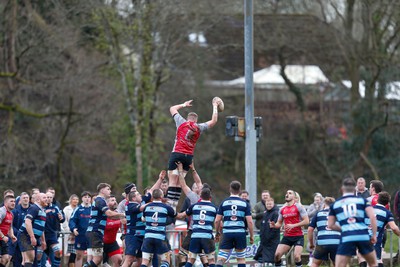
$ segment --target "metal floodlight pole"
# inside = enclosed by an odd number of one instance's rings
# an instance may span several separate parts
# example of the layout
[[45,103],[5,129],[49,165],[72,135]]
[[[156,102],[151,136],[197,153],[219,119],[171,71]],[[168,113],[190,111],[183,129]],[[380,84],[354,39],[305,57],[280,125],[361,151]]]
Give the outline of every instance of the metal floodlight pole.
[[253,63],[254,65],[253,54],[253,0],[245,0],[244,9],[244,22],[245,20],[244,30],[245,63],[245,120],[246,124],[245,153],[245,187],[248,192],[250,192],[250,201],[253,206],[256,203],[257,197],[257,160],[256,133],[254,121],[254,95],[253,76],[254,70]]

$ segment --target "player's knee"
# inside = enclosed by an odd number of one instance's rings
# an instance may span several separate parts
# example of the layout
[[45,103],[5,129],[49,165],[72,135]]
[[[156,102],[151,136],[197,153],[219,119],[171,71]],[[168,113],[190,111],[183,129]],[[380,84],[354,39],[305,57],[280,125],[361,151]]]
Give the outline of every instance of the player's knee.
[[150,261],[150,260],[152,257],[152,253],[142,252],[142,259],[144,259],[148,261]]
[[217,261],[216,265],[218,265],[223,266],[225,262],[226,259],[224,259],[218,258]]
[[60,257],[61,253],[60,252],[60,248],[58,244],[56,244],[51,247],[51,248],[54,253],[55,257]]
[[197,257],[197,253],[189,252],[189,256],[188,254],[189,259],[193,258],[194,259],[198,258]]
[[228,251],[220,250],[219,249],[218,258],[226,259],[225,260],[228,258],[229,254],[229,253]]
[[239,259],[244,259],[245,257],[245,251],[244,250],[242,251],[237,251],[236,253],[236,257]]
[[169,262],[170,260],[170,254],[171,256],[170,252],[165,252],[167,253],[163,253],[160,257],[161,261],[165,261]]
[[214,261],[215,259],[215,252],[210,252],[212,253],[206,254],[206,256],[208,261],[211,262],[209,261]]

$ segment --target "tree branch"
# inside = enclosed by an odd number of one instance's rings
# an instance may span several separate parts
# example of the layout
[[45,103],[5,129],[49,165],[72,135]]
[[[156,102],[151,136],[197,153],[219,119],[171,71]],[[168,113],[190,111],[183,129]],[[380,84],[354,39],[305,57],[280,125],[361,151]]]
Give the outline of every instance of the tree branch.
[[16,112],[26,116],[32,117],[40,119],[45,118],[56,116],[62,116],[77,115],[81,115],[80,113],[72,112],[65,112],[61,111],[61,112],[41,113],[37,113],[23,108],[18,105],[7,105],[0,103],[0,110],[4,110],[10,112]]

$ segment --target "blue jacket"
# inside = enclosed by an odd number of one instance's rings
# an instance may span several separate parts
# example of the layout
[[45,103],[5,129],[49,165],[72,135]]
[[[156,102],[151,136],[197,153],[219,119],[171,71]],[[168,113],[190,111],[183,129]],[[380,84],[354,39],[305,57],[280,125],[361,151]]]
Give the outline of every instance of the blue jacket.
[[69,227],[72,233],[73,229],[77,229],[79,234],[81,235],[83,234],[84,235],[88,227],[90,218],[91,210],[91,206],[89,206],[85,207],[85,206],[81,204],[74,210],[69,221]]
[[[45,232],[45,236],[50,235],[57,235],[59,230],[60,224],[61,223],[65,221],[65,217],[63,211],[57,206],[53,204],[48,205],[50,206],[45,207],[46,217]],[[58,214],[62,214],[62,218],[60,221]]]
[[28,207],[28,208],[23,208],[19,203],[12,211],[14,217],[13,218],[13,230],[15,235],[16,235],[24,222],[24,221],[27,211],[28,210],[31,205],[30,203]]

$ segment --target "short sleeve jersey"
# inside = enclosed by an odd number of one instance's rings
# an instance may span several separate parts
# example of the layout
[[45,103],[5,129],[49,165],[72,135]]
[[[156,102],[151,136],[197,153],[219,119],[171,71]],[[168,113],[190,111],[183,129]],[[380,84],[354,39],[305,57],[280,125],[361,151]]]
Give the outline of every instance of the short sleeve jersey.
[[[368,199],[370,202],[371,206],[373,206],[373,207],[377,205],[378,203],[378,199],[379,195],[377,194],[375,194],[375,195],[368,198]],[[386,207],[385,208],[389,210],[390,209],[390,205],[388,204],[384,206]]]
[[96,232],[94,231],[100,232],[103,236],[106,225],[107,217],[105,213],[109,209],[104,198],[100,196],[98,196],[92,204],[91,215],[91,217],[89,221],[89,225],[87,229],[88,232]]
[[318,232],[317,233],[317,245],[338,245],[340,242],[341,234],[339,231],[335,231],[328,228],[327,225],[328,217],[329,213],[329,209],[325,209],[320,211],[313,217],[313,218],[310,224],[310,227],[316,228]]
[[[32,204],[29,208],[25,217],[25,219],[29,219],[33,222],[32,223],[33,232],[35,236],[35,238],[37,238],[41,237],[45,229],[46,218],[46,214],[44,210],[36,204]],[[24,221],[19,231],[23,233],[27,234],[27,232],[25,223]]]
[[213,239],[213,225],[217,212],[217,208],[214,204],[209,201],[201,201],[190,206],[186,211],[186,214],[193,217],[193,227],[192,225],[193,232],[191,238],[202,238]]
[[69,222],[69,227],[72,231],[76,228],[79,234],[80,235],[84,235],[87,230],[89,224],[91,213],[91,206],[86,207],[82,204],[75,209],[74,209]]
[[[390,222],[395,220],[394,219],[393,214],[387,209],[383,205],[377,204],[374,208],[374,213],[376,217],[377,225],[377,243],[381,245],[382,241],[386,225]],[[370,231],[370,235],[372,235],[371,229]],[[369,229],[371,228],[370,226]]]
[[244,200],[237,196],[231,196],[224,200],[220,205],[218,209],[218,214],[223,216],[223,233],[246,233],[246,216],[251,216],[250,204]]
[[366,199],[355,196],[350,194],[346,194],[340,198],[331,206],[329,216],[335,216],[341,227],[342,232],[341,241],[342,243],[364,241],[369,241],[370,239],[368,232],[368,226],[365,222],[365,219],[367,216],[365,209],[370,206]]
[[146,224],[145,231],[145,238],[153,238],[163,240],[165,240],[166,236],[166,227],[167,217],[176,217],[177,214],[173,208],[161,202],[155,201],[146,206],[143,212],[143,216],[145,219]]
[[175,144],[174,142],[173,152],[177,152],[185,154],[193,155],[197,140],[202,132],[208,129],[207,123],[203,123],[197,124],[199,123],[192,122],[185,120],[179,113],[175,113],[173,117],[175,121],[177,129],[176,133]]
[[[290,206],[285,206],[280,209],[279,214],[278,220],[283,220],[284,224],[295,224],[301,222],[304,216],[308,216],[306,211],[302,205],[298,203],[296,203]],[[302,228],[300,227],[295,227],[287,231],[286,229],[284,232],[284,236],[303,236]]]
[[115,242],[118,231],[120,229],[121,223],[120,219],[115,219],[107,218],[106,223],[103,240],[104,244],[111,244]]
[[8,235],[8,233],[10,229],[13,222],[13,213],[7,210],[5,206],[4,206],[0,208],[0,230],[3,234],[4,235]]
[[125,211],[127,222],[127,234],[129,235],[144,236],[145,230],[145,223],[141,221],[142,216],[143,214],[140,210],[140,204],[135,202],[129,202],[127,206],[126,204]]

